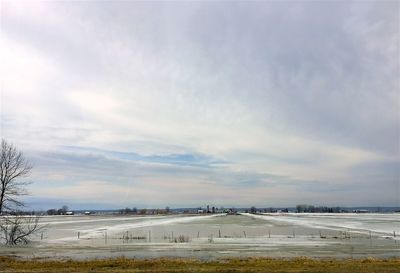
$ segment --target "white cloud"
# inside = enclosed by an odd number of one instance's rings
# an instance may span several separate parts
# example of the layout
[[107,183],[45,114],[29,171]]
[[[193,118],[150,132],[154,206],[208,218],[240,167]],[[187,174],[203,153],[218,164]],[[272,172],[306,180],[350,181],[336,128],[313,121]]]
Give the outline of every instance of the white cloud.
[[[89,187],[98,189],[86,194],[94,200],[114,187],[112,200],[127,189],[118,177],[129,177],[131,167],[141,173],[141,180],[150,183],[165,181],[143,190],[143,197],[157,196],[160,200],[183,200],[182,205],[203,198],[245,203],[247,199],[262,199],[264,194],[278,195],[289,202],[296,193],[293,181],[318,184],[322,200],[327,200],[323,190],[336,186],[359,185],[360,166],[379,165],[377,182],[393,185],[400,174],[394,173],[389,179],[385,176],[387,167],[400,162],[399,145],[400,107],[395,53],[398,48],[395,10],[399,3],[298,3],[291,5],[284,3],[196,3],[88,2],[37,2],[3,1],[1,73],[4,77],[1,92],[1,135],[16,144],[40,162],[35,178],[47,175],[47,181],[58,187],[57,195],[68,197],[67,192],[74,192],[76,199],[83,199]],[[102,153],[91,149],[133,153],[143,156],[167,156],[173,154],[204,155],[224,163],[210,169],[196,169],[162,163],[150,165],[139,159],[124,163],[91,158],[101,166],[88,165],[88,172],[96,172],[89,178],[78,166],[87,154],[65,151],[66,146],[79,146],[95,157]],[[234,185],[240,184],[243,173],[259,181],[239,197]],[[266,180],[282,188],[264,189]],[[35,194],[46,196],[48,189],[38,189]],[[179,194],[178,184],[184,184],[186,190]],[[199,186],[199,181],[213,185],[208,187]],[[49,160],[43,160],[44,153],[50,153]],[[115,170],[107,170],[107,164],[113,164]],[[160,193],[157,188],[169,185]],[[69,184],[68,178],[73,178],[74,184]],[[390,202],[400,202],[391,196]],[[339,194],[332,192],[332,199]],[[61,187],[60,180],[67,183]]]

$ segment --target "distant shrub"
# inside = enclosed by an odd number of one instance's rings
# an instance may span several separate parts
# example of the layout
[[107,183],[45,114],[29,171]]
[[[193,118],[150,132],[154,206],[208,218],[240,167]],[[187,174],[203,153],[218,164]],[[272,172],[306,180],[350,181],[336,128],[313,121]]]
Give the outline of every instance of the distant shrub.
[[176,243],[185,243],[190,241],[190,238],[188,236],[180,235],[179,236],[174,238],[173,241]]

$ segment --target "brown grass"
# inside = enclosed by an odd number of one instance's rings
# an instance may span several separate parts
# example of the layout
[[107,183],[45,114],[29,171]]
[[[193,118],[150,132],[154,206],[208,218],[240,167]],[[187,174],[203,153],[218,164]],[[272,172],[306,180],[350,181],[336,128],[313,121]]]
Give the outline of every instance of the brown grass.
[[70,273],[81,272],[160,272],[217,272],[221,273],[236,272],[256,272],[281,273],[286,272],[290,273],[309,272],[332,273],[400,273],[400,258],[395,258],[384,260],[371,258],[361,259],[337,260],[324,260],[303,258],[287,259],[253,258],[244,259],[238,258],[224,259],[209,261],[203,261],[188,259],[168,259],[164,258],[140,260],[123,258],[79,261],[74,260],[58,261],[31,259],[33,260],[23,260],[7,257],[0,257],[0,272],[66,272]]

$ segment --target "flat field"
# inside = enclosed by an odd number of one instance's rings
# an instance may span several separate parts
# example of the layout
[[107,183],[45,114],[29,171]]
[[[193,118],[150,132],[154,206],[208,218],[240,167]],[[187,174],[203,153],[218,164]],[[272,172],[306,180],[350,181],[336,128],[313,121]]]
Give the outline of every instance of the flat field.
[[76,260],[117,258],[121,257],[146,259],[164,257],[197,259],[205,261],[237,257],[245,258],[250,257],[288,258],[301,257],[336,259],[363,258],[371,257],[383,259],[400,257],[400,214],[289,214],[199,215],[133,216],[99,215],[85,216],[81,215],[69,216],[46,216],[41,219],[41,224],[45,226],[42,233],[38,233],[31,245],[16,247],[0,247],[0,256],[16,257],[29,259],[36,258],[45,258],[49,260],[72,259]]

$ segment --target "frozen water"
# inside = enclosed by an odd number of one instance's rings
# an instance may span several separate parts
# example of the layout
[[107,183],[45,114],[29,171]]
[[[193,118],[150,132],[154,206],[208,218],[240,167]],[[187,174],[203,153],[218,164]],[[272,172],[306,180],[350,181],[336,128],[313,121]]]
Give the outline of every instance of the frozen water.
[[312,228],[339,230],[351,230],[365,233],[366,234],[370,232],[379,233],[383,235],[390,235],[394,232],[400,235],[400,214],[361,214],[349,213],[331,214],[303,213],[299,214],[293,213],[256,215],[243,213],[243,215],[265,220],[274,223],[283,223],[302,226]]
[[[281,257],[302,256],[325,257],[400,256],[400,214],[269,214],[255,215],[251,214],[233,215],[217,214],[219,215],[179,215],[157,216],[78,215],[72,216],[51,216],[42,218],[40,223],[46,226],[43,234],[39,234],[31,246],[16,248],[0,248],[0,255],[11,254],[21,256],[69,257],[76,258],[121,256],[138,257],[171,256],[209,258],[232,256],[266,256]],[[394,238],[393,230],[398,235]]]

